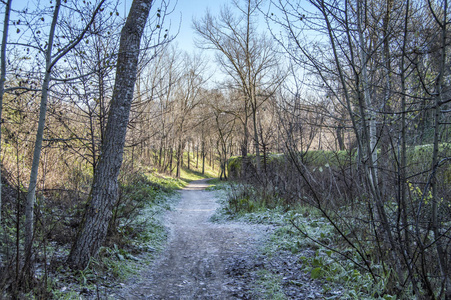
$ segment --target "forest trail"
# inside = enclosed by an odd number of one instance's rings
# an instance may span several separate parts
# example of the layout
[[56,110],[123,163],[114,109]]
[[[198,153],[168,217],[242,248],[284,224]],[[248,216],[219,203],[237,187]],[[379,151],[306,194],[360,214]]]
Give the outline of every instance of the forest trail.
[[182,198],[176,209],[169,212],[166,218],[166,223],[170,231],[169,242],[159,258],[147,270],[121,291],[121,299],[251,299],[248,293],[250,289],[249,284],[243,274],[260,266],[257,257],[257,252],[258,243],[267,232],[268,226],[237,223],[216,224],[208,221],[219,206],[212,192],[204,191],[208,185],[206,180],[198,180],[191,183],[181,191]]

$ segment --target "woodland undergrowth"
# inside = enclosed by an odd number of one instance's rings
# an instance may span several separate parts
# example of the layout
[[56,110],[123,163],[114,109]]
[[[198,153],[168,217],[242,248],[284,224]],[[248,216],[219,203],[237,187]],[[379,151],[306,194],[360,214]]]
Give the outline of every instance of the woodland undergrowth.
[[[299,267],[313,279],[321,281],[324,294],[329,294],[328,299],[396,299],[396,297],[388,294],[383,294],[387,282],[382,280],[376,284],[366,271],[360,267],[358,256],[351,247],[345,245],[335,233],[334,229],[318,210],[302,205],[288,208],[283,206],[283,199],[274,200],[267,206],[269,194],[264,197],[251,185],[233,182],[228,182],[209,188],[216,191],[221,203],[221,208],[211,219],[215,222],[221,222],[232,220],[256,224],[265,224],[275,227],[261,250],[267,257],[275,257],[282,251],[287,251],[293,254]],[[282,285],[280,277],[278,283],[273,282],[280,276],[271,272],[274,270],[262,270],[258,286],[269,286]],[[283,295],[279,286],[277,295]],[[272,292],[266,296],[274,297]],[[345,257],[340,253],[346,253]]]
[[85,184],[88,188],[89,177],[80,173],[74,175],[77,179],[78,189],[63,188],[42,191],[37,200],[37,221],[35,237],[35,249],[32,260],[32,285],[26,288],[21,282],[23,262],[15,258],[22,252],[23,236],[20,219],[23,214],[23,200],[25,196],[25,190],[5,185],[4,190],[8,196],[3,204],[7,211],[3,228],[1,232],[4,243],[0,246],[2,261],[0,276],[0,298],[39,299],[105,299],[109,297],[108,292],[115,287],[119,287],[126,278],[135,273],[152,259],[162,248],[167,236],[166,230],[162,223],[161,215],[173,206],[178,198],[175,190],[184,187],[190,178],[198,175],[187,172],[184,180],[161,175],[150,169],[132,172],[121,176],[118,200],[114,208],[107,239],[96,257],[92,258],[87,268],[80,271],[72,271],[65,263],[81,219],[88,194],[80,187]]
[[[308,153],[292,153],[270,157],[263,173],[257,176],[252,159],[246,161],[233,159],[229,163],[229,171],[234,181],[222,186],[222,213],[214,218],[232,218],[257,223],[274,224],[276,228],[267,246],[268,253],[276,255],[278,250],[287,250],[299,254],[298,262],[312,278],[323,281],[324,292],[334,288],[336,284],[342,286],[342,292],[335,296],[341,299],[430,299],[432,293],[439,296],[441,283],[434,276],[438,271],[434,251],[423,250],[417,241],[427,244],[433,241],[429,231],[431,196],[423,193],[427,179],[421,171],[426,167],[428,151],[422,147],[410,149],[409,158],[410,171],[416,174],[408,184],[409,205],[404,209],[400,209],[396,199],[397,184],[386,174],[381,173],[381,182],[388,225],[396,236],[397,251],[404,251],[414,258],[401,262],[394,260],[394,250],[388,246],[376,210],[359,172],[355,153],[345,151],[341,152],[315,151]],[[449,192],[449,168],[445,168],[436,175],[443,179],[439,186],[440,204],[439,214],[444,229],[451,224],[449,202],[446,196]],[[400,227],[399,214],[405,215],[408,228]],[[416,295],[408,275],[417,277]],[[402,232],[407,230],[411,240],[405,240]],[[399,278],[396,274],[403,274],[404,279]],[[402,266],[395,271],[398,262]]]

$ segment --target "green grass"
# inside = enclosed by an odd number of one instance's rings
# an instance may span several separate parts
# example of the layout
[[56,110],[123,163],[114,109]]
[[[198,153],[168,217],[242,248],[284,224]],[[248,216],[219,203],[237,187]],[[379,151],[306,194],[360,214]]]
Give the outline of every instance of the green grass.
[[[383,294],[389,280],[381,270],[382,266],[372,265],[375,271],[382,275],[375,283],[369,273],[360,268],[358,264],[365,265],[354,249],[340,241],[340,237],[327,219],[323,217],[320,211],[312,207],[301,206],[293,207],[291,211],[285,212],[279,207],[273,209],[263,208],[248,213],[246,209],[232,213],[227,207],[230,194],[230,188],[226,183],[222,189],[216,191],[222,205],[221,209],[212,217],[213,221],[221,222],[231,219],[249,223],[273,225],[275,229],[266,240],[261,251],[270,258],[276,258],[280,251],[287,251],[298,257],[299,266],[315,280],[321,280],[324,293],[337,289],[342,292],[329,299],[380,299],[378,295]],[[276,274],[272,274],[271,270],[263,270],[260,275],[258,292],[264,294],[267,299],[284,299],[280,287],[280,281]],[[346,259],[331,248],[345,254],[353,260]],[[391,295],[385,294],[383,299],[392,299]],[[366,245],[367,248],[373,245]]]
[[192,181],[199,180],[207,178],[211,178],[210,175],[212,174],[206,174],[204,175],[197,171],[182,168],[180,178],[176,178],[168,175],[161,174],[154,172],[146,174],[147,178],[152,182],[161,186],[168,189],[174,190],[181,189],[188,185]]
[[214,178],[218,176],[219,167],[217,166],[217,162],[214,162],[214,169],[208,165],[208,160],[206,160],[206,164],[204,170],[204,174],[202,174],[202,162],[200,159],[197,169],[196,166],[196,159],[191,156],[193,155],[191,152],[190,169],[187,165],[188,161],[187,157],[188,153],[184,152],[183,164],[181,170],[180,174],[180,178],[175,178],[175,171],[171,174],[162,174],[158,173],[156,169],[152,168],[147,168],[148,173],[151,174],[149,178],[150,180],[163,186],[168,188],[175,189],[180,189],[186,186],[189,182],[202,179],[209,178]]
[[207,173],[203,174],[201,172],[194,170],[191,169],[189,170],[185,168],[182,168],[181,173],[181,179],[186,182],[191,182],[191,181],[203,179],[208,178],[212,178],[211,173]]
[[171,176],[161,174],[154,172],[150,173],[145,174],[149,181],[155,184],[157,184],[167,189],[171,190],[175,190],[180,189],[186,186],[187,185],[187,181],[180,179],[175,178]]
[[[355,162],[357,152],[353,150],[350,153],[348,150],[338,151],[316,150],[312,150],[307,152],[300,152],[296,154],[305,164],[316,168],[329,167],[343,167]],[[409,146],[407,149],[407,159],[409,165],[422,165],[426,164],[426,168],[430,166],[431,160],[431,155],[433,148],[432,144]],[[228,168],[229,173],[236,174],[240,174],[240,172],[242,161],[242,157],[238,156],[234,156],[229,159]],[[285,163],[287,158],[285,154],[269,154],[266,162],[270,165],[278,162]],[[439,151],[442,156],[451,156],[451,144],[447,143],[442,143],[439,147]],[[255,155],[248,155],[253,163],[255,160]]]
[[[202,170],[202,161],[199,155],[199,163],[197,169],[196,166],[196,158],[193,158],[193,153],[190,153],[191,157],[190,162],[190,166],[189,170],[187,165],[188,161],[188,158],[187,160],[188,153],[184,151],[183,165],[181,175],[182,178],[186,178],[183,176],[183,172],[192,173],[192,174],[200,176],[198,179],[206,178],[213,178],[218,176],[219,166],[217,162],[213,160],[212,165],[213,163],[213,167],[208,164],[209,161],[208,156],[205,160],[205,163],[204,174],[201,174]],[[193,180],[197,180],[197,179],[193,179]]]

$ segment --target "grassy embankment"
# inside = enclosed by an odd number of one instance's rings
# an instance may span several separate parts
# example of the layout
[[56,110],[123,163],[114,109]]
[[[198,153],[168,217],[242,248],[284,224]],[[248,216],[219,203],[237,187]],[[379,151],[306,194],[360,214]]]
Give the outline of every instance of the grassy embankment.
[[[277,193],[267,195],[249,184],[239,183],[227,183],[211,188],[216,190],[223,203],[221,212],[214,217],[216,220],[233,219],[254,223],[270,224],[276,226],[263,250],[265,254],[271,257],[283,251],[291,252],[296,257],[299,264],[312,279],[321,280],[324,292],[331,299],[397,299],[388,292],[393,284],[391,275],[379,277],[375,280],[362,266],[363,262],[357,252],[358,248],[352,248],[344,241],[321,211],[314,207],[299,201],[298,205],[287,204],[285,199],[278,198]],[[303,155],[304,163],[308,164],[313,175],[327,172],[332,167],[336,169],[344,168],[355,162],[356,154],[343,151],[338,152],[320,151],[310,151]],[[414,170],[428,170],[432,145],[410,147],[407,154],[408,166]],[[268,299],[284,299],[281,287],[285,284],[279,274],[272,274],[272,270],[265,270],[264,277],[262,274],[260,285],[264,290]],[[358,214],[366,209],[365,203],[357,201],[350,206],[345,204],[338,209],[347,215],[352,211]],[[238,174],[242,163],[241,158],[234,158],[229,161],[229,170]],[[451,184],[451,165],[442,171],[441,175],[445,184]],[[286,159],[281,155],[273,155],[268,158],[268,163],[275,164]],[[369,256],[375,250],[376,244],[364,241],[364,246]],[[381,270],[388,267],[382,263],[371,262],[372,270]],[[442,145],[440,151],[444,153],[450,153],[449,145]],[[346,227],[349,220],[335,220],[341,226]],[[353,215],[354,219],[365,218],[361,215]],[[406,291],[405,295],[409,295],[410,291]],[[386,205],[392,205],[389,200]],[[314,251],[305,251],[309,249]]]

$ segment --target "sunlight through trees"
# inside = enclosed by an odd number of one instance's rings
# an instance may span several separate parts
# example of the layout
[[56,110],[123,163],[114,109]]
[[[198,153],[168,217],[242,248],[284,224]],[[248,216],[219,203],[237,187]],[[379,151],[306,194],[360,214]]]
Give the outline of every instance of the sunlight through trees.
[[[183,181],[188,175],[213,176],[238,184],[228,202],[231,213],[250,212],[256,207],[269,210],[276,209],[295,216],[300,208],[318,212],[334,230],[334,242],[326,245],[319,239],[318,246],[333,250],[342,260],[350,262],[376,286],[382,282],[388,283],[378,293],[400,298],[451,299],[451,189],[451,124],[450,13],[448,0],[296,0],[232,0],[216,13],[206,10],[191,22],[197,50],[192,52],[177,43],[177,24],[173,23],[174,1],[133,0],[127,17],[118,11],[127,3],[106,0],[88,1],[33,1],[21,8],[10,0],[1,2],[1,13],[4,18],[1,53],[0,102],[1,131],[0,234],[0,296],[20,298],[25,293],[37,293],[49,276],[47,269],[66,262],[75,270],[83,270],[104,253],[103,247],[112,247],[125,221],[113,214],[121,207],[125,185],[147,176]],[[292,225],[303,238],[310,236],[292,217]],[[64,249],[55,260],[47,257],[47,250]]]

